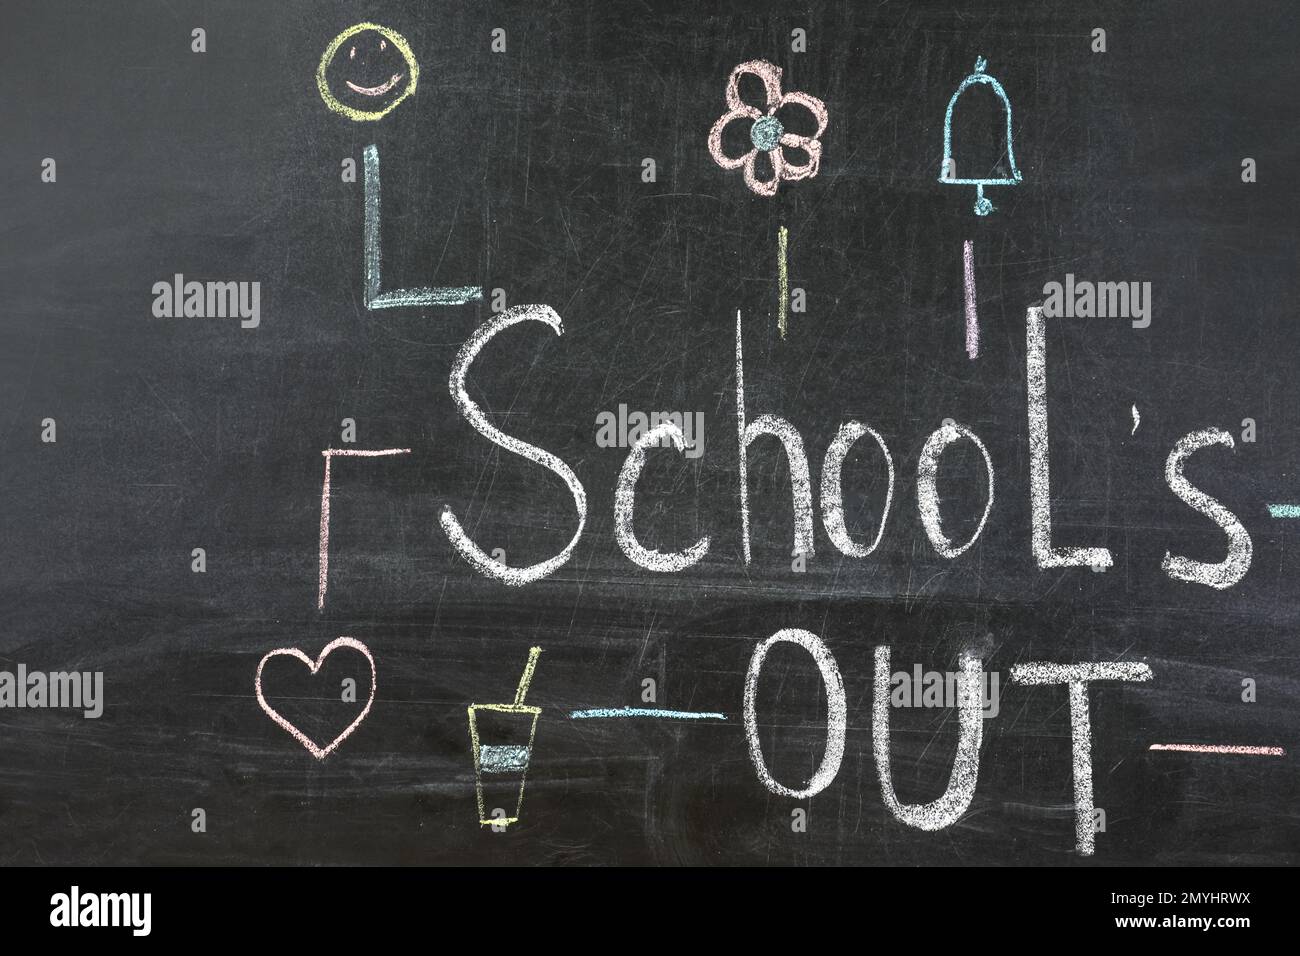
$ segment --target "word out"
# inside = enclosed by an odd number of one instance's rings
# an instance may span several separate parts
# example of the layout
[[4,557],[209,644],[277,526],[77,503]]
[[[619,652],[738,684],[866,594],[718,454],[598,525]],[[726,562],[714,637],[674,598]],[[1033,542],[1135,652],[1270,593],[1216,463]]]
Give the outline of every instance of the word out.
[[[838,772],[844,754],[847,729],[847,701],[843,681],[834,656],[817,635],[802,629],[782,629],[756,646],[747,671],[744,694],[744,724],[751,759],[760,781],[771,793],[799,800],[810,798],[830,786]],[[772,647],[785,642],[806,649],[819,670],[826,694],[826,742],[821,764],[803,789],[795,789],[777,781],[768,769],[760,741],[756,709],[757,689],[765,659]],[[895,818],[906,825],[932,832],[955,824],[972,802],[978,777],[983,728],[980,698],[981,662],[974,654],[963,654],[958,681],[958,742],[949,781],[943,794],[927,804],[904,804],[897,798],[892,781],[890,737],[891,681],[889,646],[875,647],[872,717],[873,754],[884,803]],[[1092,855],[1094,846],[1091,734],[1088,685],[1100,681],[1148,682],[1153,676],[1148,665],[1135,662],[1109,662],[1063,665],[1041,661],[1014,666],[1010,683],[1025,685],[1062,685],[1067,688],[1071,728],[1076,849],[1081,855]]]

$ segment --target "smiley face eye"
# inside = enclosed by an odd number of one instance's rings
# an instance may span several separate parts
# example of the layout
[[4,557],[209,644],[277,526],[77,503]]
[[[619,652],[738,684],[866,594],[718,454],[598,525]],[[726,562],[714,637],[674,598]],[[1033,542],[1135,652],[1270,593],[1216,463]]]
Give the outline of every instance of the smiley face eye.
[[381,51],[385,50],[387,45],[387,41],[381,38],[380,49]]
[[355,44],[350,49],[350,59],[355,59]]

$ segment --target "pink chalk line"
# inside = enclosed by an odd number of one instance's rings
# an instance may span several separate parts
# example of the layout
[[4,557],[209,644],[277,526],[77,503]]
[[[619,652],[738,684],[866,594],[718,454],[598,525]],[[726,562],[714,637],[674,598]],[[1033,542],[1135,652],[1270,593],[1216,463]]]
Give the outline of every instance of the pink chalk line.
[[1197,753],[1240,755],[1285,756],[1285,750],[1281,747],[1238,745],[1171,744],[1152,744],[1148,749],[1154,751],[1171,751]]
[[318,597],[318,610],[323,608],[326,594],[328,577],[328,556],[330,512],[331,464],[333,457],[381,457],[411,453],[410,448],[402,448],[371,450],[327,448],[321,452],[325,460],[324,474],[321,504]]
[[[366,645],[353,638],[344,636],[336,639],[325,646],[314,662],[298,648],[278,648],[267,653],[260,661],[255,675],[255,689],[259,704],[271,719],[289,733],[317,759],[322,760],[353,732],[368,714],[374,701],[377,685],[375,660]],[[346,647],[359,651],[368,661],[371,674],[369,698],[361,712],[336,738],[323,748],[318,745],[266,702],[262,687],[262,675],[264,667],[271,658],[278,656],[290,656],[307,664],[314,676],[330,653],[340,647]]]
[[966,333],[966,348],[969,358],[973,360],[978,356],[979,344],[979,332],[976,308],[976,296],[973,257],[973,248],[971,240],[965,240],[963,248]]

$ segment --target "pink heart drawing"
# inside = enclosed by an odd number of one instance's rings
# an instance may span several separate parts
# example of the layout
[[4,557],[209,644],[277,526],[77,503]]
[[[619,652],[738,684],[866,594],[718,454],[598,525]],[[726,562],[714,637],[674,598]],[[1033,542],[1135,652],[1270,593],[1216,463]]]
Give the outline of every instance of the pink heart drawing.
[[[317,760],[322,760],[353,732],[368,714],[374,701],[377,687],[375,662],[369,649],[358,640],[347,636],[337,638],[324,647],[314,662],[298,648],[279,648],[268,652],[260,661],[256,672],[255,685],[258,702],[267,715],[306,748]],[[264,667],[271,658],[284,655],[296,658],[308,666],[314,676],[318,672],[327,657],[339,647],[347,647],[359,651],[368,661],[371,673],[371,681],[369,698],[361,712],[333,741],[323,748],[318,745],[270,705],[263,694],[262,675]]]

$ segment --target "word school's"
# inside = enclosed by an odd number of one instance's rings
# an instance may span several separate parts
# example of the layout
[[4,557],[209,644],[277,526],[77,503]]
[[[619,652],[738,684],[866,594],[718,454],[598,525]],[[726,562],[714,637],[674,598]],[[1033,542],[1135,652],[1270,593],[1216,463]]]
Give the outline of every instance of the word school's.
[[[514,587],[542,579],[567,563],[584,531],[587,514],[587,491],[573,469],[556,455],[501,432],[469,394],[466,383],[470,367],[488,342],[515,325],[538,321],[562,336],[562,319],[547,305],[520,305],[487,319],[462,347],[453,363],[449,383],[452,399],[471,426],[491,443],[553,472],[569,487],[577,514],[577,526],[568,544],[550,559],[526,567],[512,567],[492,557],[473,541],[450,506],[444,506],[439,522],[457,553],[480,573]],[[969,549],[981,535],[994,504],[995,468],[982,440],[968,428],[949,419],[926,439],[917,467],[917,507],[930,544],[944,559],[955,559]],[[877,548],[885,532],[895,487],[894,463],[886,440],[867,424],[851,421],[842,423],[824,456],[819,492],[822,519],[829,539],[845,556],[866,557]],[[1027,409],[1029,447],[1030,550],[1039,569],[1066,567],[1105,569],[1114,563],[1106,547],[1060,547],[1053,543],[1050,503],[1047,391],[1047,350],[1044,308],[1030,307],[1026,315]],[[1193,454],[1217,446],[1235,449],[1231,433],[1211,426],[1180,437],[1168,455],[1163,476],[1171,492],[1189,507],[1217,525],[1227,540],[1226,557],[1216,563],[1165,553],[1161,567],[1171,579],[1224,590],[1238,583],[1249,569],[1254,548],[1248,531],[1233,512],[1185,478],[1184,465]],[[771,413],[746,417],[741,316],[737,312],[735,341],[736,423],[739,451],[738,484],[743,552],[746,563],[751,562],[747,463],[750,446],[761,436],[774,437],[785,451],[791,476],[794,518],[794,552],[811,557],[814,553],[814,498],[808,458],[800,432],[786,419]],[[642,568],[665,573],[681,572],[700,561],[712,547],[709,534],[680,551],[664,552],[643,547],[633,529],[636,488],[648,454],[666,440],[682,454],[688,445],[682,428],[670,418],[641,433],[631,444],[615,489],[615,538],[627,558]],[[987,476],[984,511],[977,528],[965,542],[952,542],[943,529],[937,482],[943,451],[958,441],[970,442],[982,456]],[[880,449],[889,482],[875,539],[868,544],[852,540],[846,528],[842,495],[842,468],[851,448],[867,435]]]

